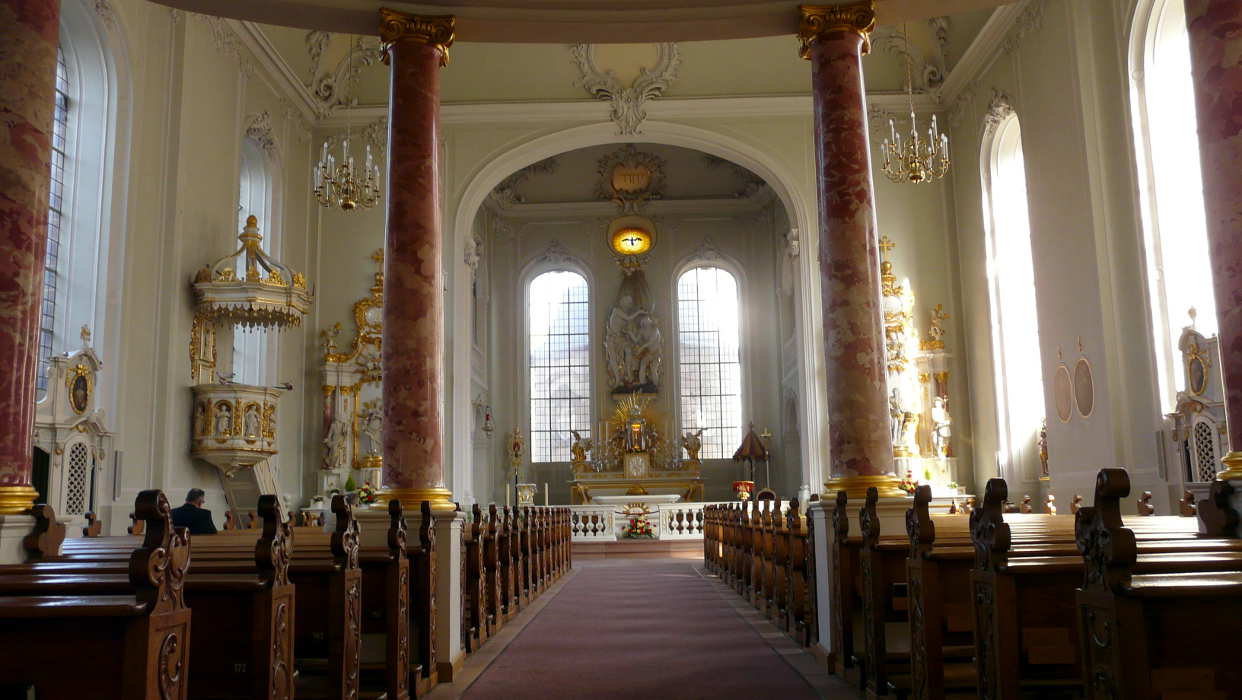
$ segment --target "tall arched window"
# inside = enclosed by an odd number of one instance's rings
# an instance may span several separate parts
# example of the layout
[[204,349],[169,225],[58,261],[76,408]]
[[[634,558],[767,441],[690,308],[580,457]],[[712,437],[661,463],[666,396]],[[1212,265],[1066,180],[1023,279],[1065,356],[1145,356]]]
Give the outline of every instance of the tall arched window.
[[[247,217],[252,215],[257,218],[260,233],[263,237],[263,248],[280,260],[277,233],[273,227],[273,180],[266,156],[260,146],[250,137],[241,140],[238,218],[238,232],[244,227]],[[273,383],[275,378],[271,376],[272,369],[268,354],[269,340],[266,329],[246,329],[235,326],[233,345],[233,364],[234,380],[246,384],[256,385]],[[237,274],[245,275],[244,256],[239,260]]]
[[1038,323],[1026,181],[1020,123],[1010,109],[997,111],[984,141],[983,167],[988,250],[994,361],[996,370],[998,437],[998,457],[1007,476],[1017,476],[1026,472],[1009,469],[1033,459],[1033,445],[1044,417],[1044,403]]
[[1131,90],[1146,250],[1146,258],[1155,351],[1162,402],[1170,411],[1174,406],[1176,392],[1184,387],[1175,354],[1181,329],[1190,322],[1188,312],[1193,306],[1197,310],[1196,329],[1205,334],[1215,334],[1217,326],[1205,221],[1195,105],[1184,3],[1180,0],[1145,0],[1139,3],[1131,38]]
[[742,382],[740,352],[740,308],[737,279],[723,268],[703,266],[689,269],[678,277],[676,292],[678,326],[679,412],[682,432],[703,430],[701,458],[720,459],[729,457],[742,439]]
[[60,248],[62,237],[62,227],[65,223],[66,144],[69,120],[69,83],[68,70],[63,50],[58,47],[52,131],[49,205],[39,344],[39,364],[37,378],[37,395],[41,398],[46,391],[49,360],[56,346],[57,327],[56,323],[59,281],[62,273],[60,265]]
[[531,281],[528,288],[528,354],[531,449],[531,462],[566,462],[570,460],[571,430],[577,431],[585,440],[591,433],[590,382],[589,286],[585,278],[577,272],[559,270],[541,273]]
[[53,111],[50,192],[39,344],[39,363],[36,382],[40,399],[45,392],[49,356],[79,348],[82,327],[90,328],[94,347],[103,347],[109,290],[109,234],[115,190],[124,188],[114,181],[118,85],[111,54],[92,4],[66,1],[62,6]]

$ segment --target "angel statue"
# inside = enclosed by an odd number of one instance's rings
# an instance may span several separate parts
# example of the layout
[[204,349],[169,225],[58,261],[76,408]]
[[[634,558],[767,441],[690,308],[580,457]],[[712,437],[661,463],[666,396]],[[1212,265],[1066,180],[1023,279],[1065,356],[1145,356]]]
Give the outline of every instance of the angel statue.
[[701,437],[705,429],[700,429],[695,432],[687,431],[682,438],[681,443],[689,457],[688,461],[693,464],[699,464],[699,453],[702,447],[702,442]]
[[570,446],[571,456],[571,463],[576,471],[585,465],[587,460],[587,453],[593,449],[593,443],[591,439],[584,440],[576,430],[569,430],[574,439]]

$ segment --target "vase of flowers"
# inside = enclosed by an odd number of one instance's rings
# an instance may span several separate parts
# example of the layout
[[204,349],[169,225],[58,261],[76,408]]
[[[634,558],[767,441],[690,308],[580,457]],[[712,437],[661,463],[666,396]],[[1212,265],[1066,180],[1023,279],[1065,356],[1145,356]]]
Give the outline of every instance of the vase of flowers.
[[364,481],[363,486],[358,489],[357,496],[359,503],[368,504],[375,503],[378,499],[378,495],[375,489],[369,481]]
[[909,496],[913,496],[919,485],[918,481],[914,479],[912,473],[907,472],[907,474],[899,483],[897,487],[903,491]]
[[653,539],[655,535],[651,522],[645,516],[634,516],[629,519],[628,523],[624,529],[624,537],[638,539],[640,538]]

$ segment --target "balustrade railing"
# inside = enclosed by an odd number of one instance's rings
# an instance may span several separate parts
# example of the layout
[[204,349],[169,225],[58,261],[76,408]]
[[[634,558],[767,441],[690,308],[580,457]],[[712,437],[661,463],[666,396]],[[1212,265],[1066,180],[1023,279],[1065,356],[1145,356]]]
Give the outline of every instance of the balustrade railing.
[[[699,540],[703,539],[704,517],[704,507],[711,504],[706,502],[659,504],[646,516],[652,527],[656,540]],[[625,510],[609,506],[579,505],[572,506],[571,528],[574,542],[588,542],[615,541],[623,536],[623,529],[628,526],[631,515]]]

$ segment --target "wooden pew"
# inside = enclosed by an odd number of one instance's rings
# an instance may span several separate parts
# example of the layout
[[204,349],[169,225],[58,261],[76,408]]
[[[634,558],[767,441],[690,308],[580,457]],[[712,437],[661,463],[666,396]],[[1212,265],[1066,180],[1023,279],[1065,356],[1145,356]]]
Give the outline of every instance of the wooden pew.
[[30,575],[38,594],[24,595],[19,581],[16,596],[7,583],[0,586],[0,684],[33,685],[40,697],[60,698],[81,697],[109,699],[186,700],[192,615],[184,600],[183,584],[190,561],[189,535],[172,527],[170,505],[161,490],[142,491],[136,499],[135,514],[144,525],[144,538],[126,559],[124,574],[82,572],[74,575],[14,573],[10,566],[4,580]]
[[347,698],[356,697],[359,692],[362,612],[362,574],[359,561],[359,528],[352,504],[341,494],[332,498],[331,508],[335,518],[335,530],[329,534],[322,531],[322,519],[309,513],[300,514],[296,521],[304,524],[292,528],[295,543],[289,568],[290,582],[296,586],[295,650],[299,671],[297,695],[301,697]]
[[385,545],[360,546],[358,554],[361,577],[361,635],[384,635],[384,659],[378,663],[360,663],[360,687],[366,695],[382,693],[391,700],[407,700],[412,696],[411,677],[421,677],[422,668],[412,663],[410,590],[411,582],[409,558],[407,554],[407,526],[402,506],[398,500],[392,499],[388,503],[389,523]]
[[487,589],[487,579],[484,558],[484,525],[481,521],[481,509],[476,503],[472,510],[472,517],[463,527],[462,550],[463,568],[461,581],[463,602],[462,623],[463,646],[467,653],[475,653],[490,636],[493,622],[488,614],[486,601]]
[[[189,686],[189,698],[226,698],[245,697],[279,699],[293,697],[295,677],[294,641],[296,600],[288,572],[292,549],[288,523],[275,495],[260,496],[259,511],[265,524],[256,544],[244,535],[199,536],[190,543],[195,564],[185,578],[184,594],[187,605],[211,624],[198,626],[190,641],[195,651],[191,657],[189,671],[197,680]],[[133,539],[101,537],[69,540],[60,560],[27,564],[37,574],[123,573],[126,566],[123,551]],[[0,574],[10,573],[10,567],[0,567]]]
[[832,519],[834,534],[830,541],[831,577],[829,584],[831,606],[833,613],[831,620],[832,653],[829,669],[853,683],[859,682],[859,670],[854,660],[860,634],[856,634],[856,622],[861,617],[862,599],[859,572],[862,538],[849,535],[848,498],[845,491],[837,491]]
[[509,506],[498,511],[499,521],[497,526],[498,548],[498,557],[500,570],[502,606],[506,619],[510,619],[517,614],[520,608],[516,570],[518,565],[515,555],[516,550],[515,527]]
[[496,508],[494,504],[489,505],[488,512],[484,515],[476,503],[475,510],[479,517],[483,547],[484,609],[489,621],[489,638],[497,633],[504,626],[505,616],[503,606]]
[[418,697],[431,691],[438,681],[436,638],[436,548],[437,544],[434,529],[434,518],[429,500],[420,504],[420,524],[417,543],[407,546],[411,577],[409,596],[412,612],[411,623],[412,635],[412,657],[416,663],[411,667],[421,667],[421,675],[414,683]]
[[1083,554],[1086,571],[1083,586],[1077,591],[1079,646],[1083,655],[1083,684],[1089,699],[1120,698],[1150,700],[1189,698],[1219,700],[1237,696],[1242,683],[1242,673],[1230,634],[1219,622],[1242,619],[1242,571],[1218,572],[1191,571],[1173,574],[1135,574],[1140,551],[1134,531],[1123,526],[1118,504],[1131,493],[1129,481],[1123,473],[1102,475],[1098,483],[1095,507],[1080,509],[1076,522],[1076,537]]
[[[1082,556],[1063,555],[1065,516],[1048,516],[1044,542],[1029,548],[1021,558],[1009,559],[1009,551],[1024,541],[1021,532],[1017,539],[990,492],[982,508],[972,515],[972,536],[977,550],[977,568],[970,576],[975,605],[975,626],[980,696],[1015,699],[1023,692],[1083,692],[1081,658],[1076,629],[1079,612],[1074,593],[1084,579],[1085,569]],[[1198,536],[1192,520],[1175,516],[1145,516],[1127,522],[1136,536],[1138,555],[1134,570],[1143,573],[1175,573],[1187,571],[1230,571],[1242,569],[1242,541]],[[1123,470],[1105,469],[1097,479],[1097,497],[1109,498],[1109,483],[1128,478]],[[987,488],[991,492],[1004,492],[1004,481],[994,479]],[[1074,520],[1087,509],[1081,508]]]

